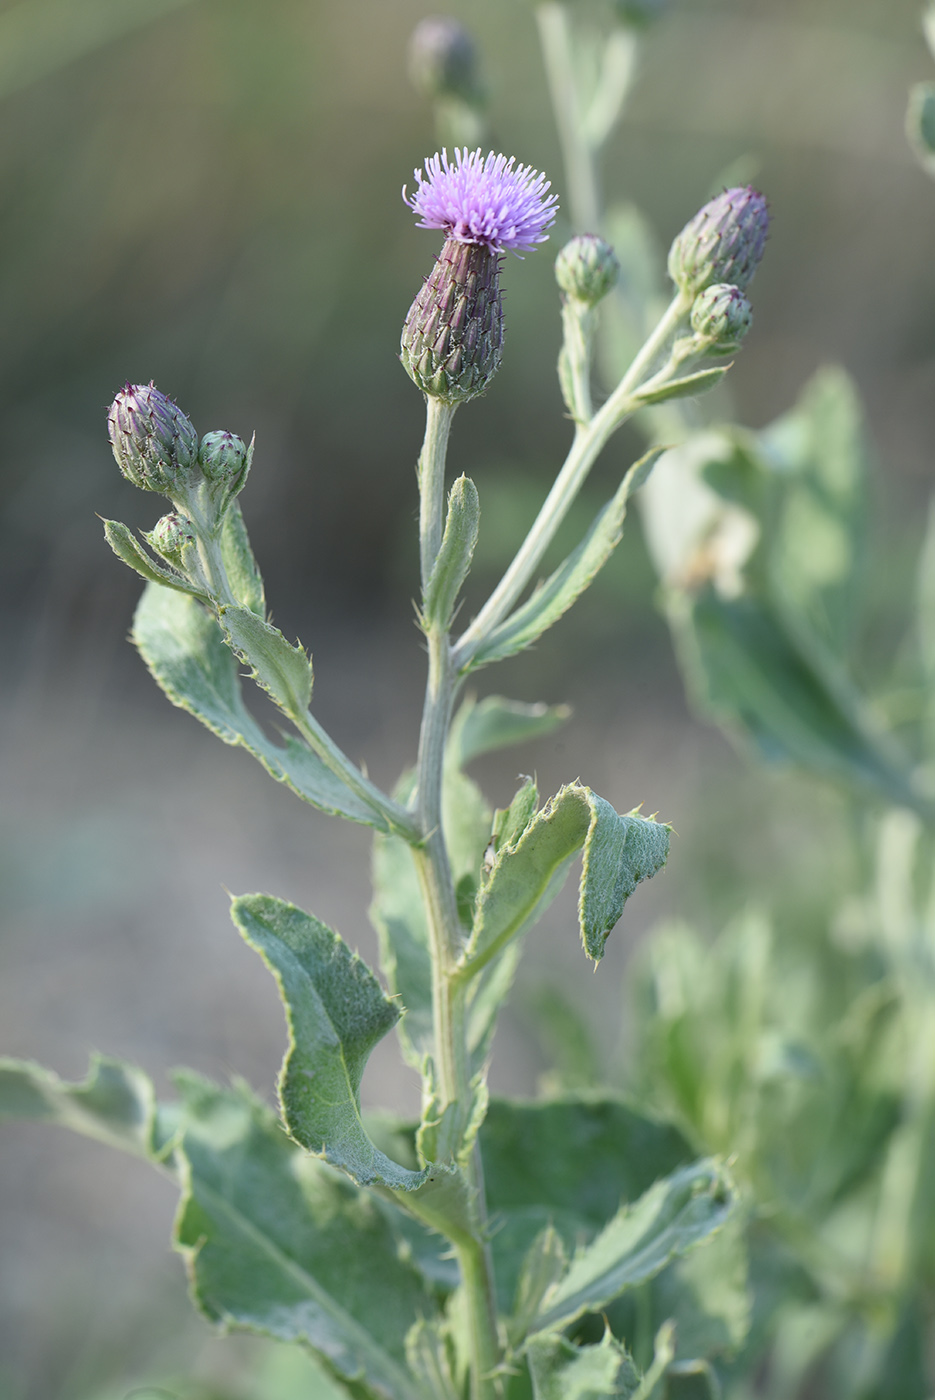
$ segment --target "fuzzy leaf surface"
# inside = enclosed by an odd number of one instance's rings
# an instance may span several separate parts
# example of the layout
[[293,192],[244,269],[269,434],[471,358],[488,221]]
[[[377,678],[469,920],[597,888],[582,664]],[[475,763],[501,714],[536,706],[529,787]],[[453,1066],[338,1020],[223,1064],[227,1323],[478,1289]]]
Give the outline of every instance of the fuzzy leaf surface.
[[693,1164],[656,1183],[633,1204],[624,1205],[593,1242],[574,1259],[561,1283],[546,1299],[536,1324],[540,1330],[562,1328],[585,1312],[599,1310],[629,1288],[651,1280],[674,1258],[683,1255],[719,1230],[738,1207],[738,1196],[726,1169],[714,1159]]
[[142,547],[126,525],[119,521],[103,520],[106,540],[118,558],[148,582],[160,584],[184,594],[201,596],[186,580],[164,565],[155,561]]
[[448,629],[456,605],[458,596],[469,571],[478,536],[480,511],[477,488],[469,478],[461,476],[453,485],[449,494],[446,522],[442,541],[426,588],[424,602],[424,618],[426,625],[433,624]]
[[579,925],[585,951],[595,961],[601,958],[607,936],[618,921],[626,901],[641,881],[651,877],[666,863],[671,828],[633,812],[620,816],[606,801],[581,784],[566,785],[531,821],[514,845],[507,844],[498,852],[491,871],[478,896],[474,927],[465,958],[465,968],[469,973],[482,967],[516,936],[532,924],[558,893],[577,854],[583,854],[578,904]]
[[632,1400],[639,1390],[641,1377],[628,1353],[608,1331],[599,1345],[579,1346],[556,1332],[542,1332],[529,1339],[526,1349],[535,1400]]
[[302,647],[290,644],[281,632],[248,608],[226,607],[221,612],[221,625],[233,650],[247,664],[252,667],[254,679],[288,715],[304,714],[310,704],[313,685],[312,664]]
[[478,648],[469,664],[470,670],[513,655],[526,649],[563,616],[590,584],[607,561],[621,539],[629,498],[645,482],[664,449],[654,447],[629,469],[615,495],[599,513],[582,542],[544,583],[540,584],[530,598],[494,629]]
[[176,1223],[176,1243],[188,1262],[195,1302],[209,1319],[311,1346],[340,1377],[365,1382],[376,1394],[398,1400],[422,1398],[405,1365],[404,1337],[419,1316],[432,1316],[433,1302],[417,1272],[399,1258],[397,1242],[378,1203],[338,1174],[297,1149],[267,1108],[243,1090],[224,1091],[188,1074],[179,1080],[185,1103],[185,1132],[178,1150],[184,1194]]
[[210,614],[196,602],[157,585],[147,586],[135,613],[132,638],[149,670],[171,702],[193,715],[227,744],[243,747],[257,758],[274,778],[286,784],[296,795],[319,809],[385,831],[385,820],[337,778],[303,742],[287,737],[284,747],[270,741],[244,705],[237,661],[225,643],[221,629]]
[[278,1085],[287,1130],[302,1146],[348,1173],[360,1186],[379,1185],[410,1192],[422,1185],[430,1173],[403,1168],[374,1146],[363,1126],[360,1113],[360,1083],[369,1054],[399,1019],[399,1006],[386,997],[373,974],[337,933],[300,908],[269,896],[256,894],[237,897],[232,904],[232,919],[247,943],[259,954],[276,979],[287,1017],[289,1042]]
[[227,509],[222,529],[220,543],[222,559],[234,597],[240,605],[261,617],[265,617],[265,597],[263,581],[253,554],[239,502],[235,499]]

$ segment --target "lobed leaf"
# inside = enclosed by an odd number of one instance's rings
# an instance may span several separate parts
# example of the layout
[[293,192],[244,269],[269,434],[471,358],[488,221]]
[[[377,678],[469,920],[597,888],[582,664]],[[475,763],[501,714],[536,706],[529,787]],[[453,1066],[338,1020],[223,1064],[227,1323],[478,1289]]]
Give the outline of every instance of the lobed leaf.
[[299,716],[305,713],[311,701],[313,678],[311,661],[301,646],[290,644],[281,632],[248,608],[226,606],[220,610],[220,624],[230,647],[252,670],[253,678],[289,716]]
[[95,1055],[92,1059],[87,1079],[81,1084],[68,1084],[53,1072],[35,1063],[5,1058],[0,1059],[0,1118],[23,1118],[53,1122],[110,1145],[141,1155],[148,1155],[158,1149],[155,1098],[152,1084],[143,1072],[118,1060]]
[[664,449],[654,447],[629,469],[616,494],[597,516],[583,541],[544,583],[540,584],[528,600],[494,629],[479,646],[468,664],[469,670],[514,655],[530,646],[569,609],[590,584],[613,552],[621,538],[629,497],[645,482]]
[[146,581],[165,586],[181,593],[200,597],[204,596],[178,573],[153,559],[140,545],[129,528],[121,522],[104,519],[103,523],[106,540],[116,555]]
[[236,660],[214,618],[194,601],[152,584],[144,592],[135,613],[132,638],[154,679],[173,704],[191,713],[227,744],[243,747],[257,758],[271,775],[288,786],[295,794],[320,810],[386,831],[385,818],[359,798],[301,741],[289,736],[283,747],[270,741],[244,705]]
[[581,784],[571,784],[561,789],[527,826],[514,844],[507,844],[499,852],[478,897],[473,932],[463,962],[465,975],[471,976],[537,919],[561,888],[573,860],[580,852],[583,857],[578,909],[580,930],[585,951],[596,962],[602,955],[607,936],[618,921],[629,896],[643,879],[651,878],[666,862],[671,827],[631,812],[620,816],[606,801]]

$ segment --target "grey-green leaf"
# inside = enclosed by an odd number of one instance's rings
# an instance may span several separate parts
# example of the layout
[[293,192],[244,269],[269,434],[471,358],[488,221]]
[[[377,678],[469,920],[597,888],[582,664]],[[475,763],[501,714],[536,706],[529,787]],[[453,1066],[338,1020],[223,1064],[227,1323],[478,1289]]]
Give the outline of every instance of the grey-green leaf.
[[534,818],[516,842],[500,850],[478,897],[474,928],[464,961],[467,976],[480,969],[513,938],[530,926],[557,894],[576,855],[583,853],[578,909],[580,929],[585,950],[592,959],[600,960],[608,934],[618,921],[626,901],[639,882],[652,876],[666,863],[671,828],[633,812],[620,816],[606,801],[581,784],[566,785]]
[[53,1122],[113,1146],[142,1155],[148,1155],[159,1147],[156,1141],[156,1109],[152,1083],[142,1071],[116,1060],[95,1055],[92,1059],[87,1079],[78,1085],[68,1083],[36,1063],[0,1058],[0,1118],[23,1118]]
[[288,737],[283,747],[271,742],[244,706],[237,663],[213,617],[194,601],[152,584],[144,592],[134,616],[133,639],[153,677],[173,703],[192,714],[228,744],[243,747],[261,762],[270,774],[314,807],[386,831],[385,819],[344,785],[303,742]]
[[313,683],[312,663],[301,646],[290,644],[281,632],[248,608],[227,606],[221,610],[220,622],[225,635],[236,654],[251,667],[254,679],[289,716],[303,715],[310,705]]
[[684,376],[661,385],[656,389],[637,390],[634,396],[642,406],[652,406],[679,398],[694,397],[716,387],[728,372],[730,366],[720,366]]
[[364,1069],[372,1049],[399,1020],[400,1007],[386,997],[373,974],[334,931],[297,907],[269,896],[256,894],[235,898],[231,916],[246,942],[258,952],[277,980],[287,1017],[290,1041],[278,1083],[284,1120],[290,1133],[302,1146],[347,1172],[359,1185],[384,1185],[396,1190],[415,1191],[432,1174],[429,1169],[417,1173],[394,1162],[373,1145],[361,1122],[359,1089]]
[[396,1239],[379,1204],[315,1158],[304,1155],[290,1142],[271,1112],[242,1090],[224,1091],[186,1074],[179,1082],[186,1101],[185,1132],[177,1153],[182,1165],[183,1198],[176,1222],[176,1243],[188,1262],[195,1302],[210,1319],[311,1346],[339,1376],[360,1382],[390,1400],[426,1400],[426,1394],[405,1365],[404,1337],[419,1317],[432,1317],[435,1304],[415,1269],[401,1260]]
[[590,584],[613,552],[621,538],[629,498],[645,482],[664,448],[653,448],[629,469],[618,491],[598,515],[581,543],[525,603],[494,629],[478,648],[469,664],[470,670],[513,655],[530,646],[569,609]]
[[220,543],[222,559],[229,583],[235,599],[240,605],[261,617],[265,617],[265,598],[263,582],[250,543],[239,502],[235,499],[228,507],[221,532]]
[[542,1332],[529,1339],[526,1349],[535,1400],[623,1400],[631,1400],[639,1391],[641,1378],[630,1356],[607,1330],[599,1345],[579,1346],[556,1332]]
[[449,733],[447,761],[459,768],[464,768],[476,758],[493,751],[548,735],[567,721],[571,713],[570,707],[563,705],[550,706],[543,703],[530,704],[508,700],[498,696],[489,696],[478,702],[473,696],[468,696],[453,718]]
[[447,516],[442,542],[426,587],[423,610],[423,622],[426,627],[435,626],[448,630],[459,594],[469,571],[478,536],[480,513],[478,494],[474,483],[463,474],[454,483],[449,494]]
[[116,555],[146,581],[167,586],[182,593],[200,597],[204,596],[177,573],[152,559],[140,545],[128,527],[121,522],[104,519],[105,538]]
[[586,1312],[599,1310],[627,1289],[653,1278],[674,1258],[684,1254],[719,1230],[738,1207],[738,1195],[725,1166],[713,1159],[683,1169],[655,1184],[635,1204],[623,1206],[592,1244],[577,1255],[557,1289],[548,1296],[536,1324],[539,1329],[562,1328]]

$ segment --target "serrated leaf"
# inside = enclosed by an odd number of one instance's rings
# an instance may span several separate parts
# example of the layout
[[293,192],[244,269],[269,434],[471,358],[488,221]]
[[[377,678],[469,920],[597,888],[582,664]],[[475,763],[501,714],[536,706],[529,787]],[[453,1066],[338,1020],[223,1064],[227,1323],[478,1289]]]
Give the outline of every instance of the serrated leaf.
[[599,1310],[629,1288],[645,1282],[657,1275],[672,1259],[688,1252],[723,1226],[738,1205],[738,1196],[725,1167],[712,1159],[689,1166],[656,1183],[633,1204],[624,1206],[595,1240],[575,1258],[557,1289],[548,1297],[535,1325],[541,1330],[563,1327],[584,1313]]
[[227,509],[220,537],[220,547],[222,559],[229,583],[235,599],[243,607],[261,617],[265,617],[265,598],[263,582],[250,543],[239,502],[235,499]]
[[243,747],[257,758],[274,778],[286,784],[296,795],[320,809],[381,830],[387,830],[386,819],[357,796],[301,741],[289,736],[282,747],[270,741],[243,703],[238,664],[213,617],[195,602],[152,584],[144,592],[134,617],[132,638],[155,681],[174,704],[192,714],[227,744]]
[[530,646],[569,609],[590,584],[613,552],[621,538],[629,498],[645,482],[664,448],[653,448],[629,469],[616,494],[597,516],[583,541],[544,583],[540,584],[527,601],[495,628],[477,649],[468,665],[469,670],[516,654]]
[[156,561],[143,549],[127,526],[121,522],[104,519],[103,523],[106,540],[116,555],[126,564],[145,580],[171,588],[185,594],[201,597],[205,596],[174,571]]
[[433,1301],[416,1271],[399,1258],[396,1240],[378,1203],[291,1143],[270,1111],[243,1090],[223,1091],[187,1074],[179,1080],[186,1107],[184,1136],[177,1151],[182,1169],[183,1196],[176,1222],[176,1246],[186,1256],[195,1301],[209,1319],[311,1346],[340,1377],[362,1380],[379,1395],[404,1400],[427,1396],[406,1367],[404,1337],[420,1316],[432,1317]]
[[641,1377],[629,1355],[608,1331],[598,1345],[580,1346],[555,1332],[543,1332],[529,1339],[526,1349],[532,1383],[534,1400],[608,1400],[631,1400],[639,1393]]
[[523,1260],[517,1284],[512,1313],[507,1325],[509,1341],[512,1348],[518,1348],[527,1335],[547,1295],[566,1272],[568,1262],[562,1237],[551,1223],[535,1238]]
[[78,1084],[67,1083],[52,1071],[32,1062],[0,1058],[0,1118],[18,1118],[53,1122],[112,1146],[146,1156],[159,1149],[156,1131],[156,1107],[152,1084],[143,1072],[118,1060],[94,1055],[86,1081]]
[[641,389],[636,391],[634,396],[642,406],[652,406],[676,399],[696,396],[716,387],[728,372],[730,366],[721,366],[704,370],[667,382],[654,389]]
[[310,704],[313,685],[313,670],[309,658],[301,646],[290,644],[280,631],[247,608],[225,606],[220,613],[221,626],[233,650],[252,670],[254,679],[289,716],[303,715]]
[[489,696],[478,702],[473,696],[468,696],[455,714],[449,731],[447,761],[461,770],[475,759],[487,753],[548,735],[567,721],[571,713],[570,707],[564,705],[528,704],[508,700],[498,696]]
[[423,1184],[431,1173],[401,1167],[376,1148],[367,1135],[360,1116],[360,1084],[369,1053],[397,1022],[401,1008],[384,994],[373,974],[337,933],[300,908],[269,896],[254,894],[233,899],[232,919],[246,942],[257,951],[275,977],[287,1016],[289,1043],[278,1083],[284,1122],[297,1143],[349,1174],[360,1186],[381,1185],[410,1192]]
[[453,485],[449,494],[446,521],[442,541],[425,590],[423,623],[426,627],[435,626],[448,630],[460,591],[469,571],[478,536],[480,512],[478,494],[474,483],[463,474]]
[[573,860],[580,852],[583,856],[578,905],[579,924],[585,952],[596,961],[601,957],[608,934],[619,919],[626,901],[641,880],[651,878],[664,864],[668,852],[670,828],[633,812],[620,816],[606,801],[581,784],[567,785],[536,815],[514,845],[506,845],[498,854],[478,897],[474,928],[464,960],[465,975],[473,975],[514,938],[533,923],[560,890]]

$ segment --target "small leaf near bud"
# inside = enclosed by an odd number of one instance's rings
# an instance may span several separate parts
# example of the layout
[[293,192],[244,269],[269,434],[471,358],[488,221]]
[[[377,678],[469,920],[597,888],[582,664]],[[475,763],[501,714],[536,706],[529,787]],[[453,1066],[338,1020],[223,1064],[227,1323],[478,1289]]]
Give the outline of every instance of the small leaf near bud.
[[694,296],[716,283],[728,283],[742,290],[750,283],[763,256],[769,223],[769,214],[764,196],[750,186],[730,188],[708,202],[674,240],[669,254],[668,267],[670,276],[683,293]]
[[620,271],[620,266],[612,246],[596,234],[584,234],[575,237],[560,250],[555,263],[555,276],[559,287],[566,296],[591,306],[596,305],[616,284]]
[[171,512],[161,518],[147,537],[154,550],[164,558],[177,566],[182,567],[184,553],[197,542],[191,522],[184,516]]
[[426,18],[418,24],[410,39],[408,58],[409,74],[414,87],[423,95],[433,100],[455,98],[474,106],[483,99],[478,49],[471,35],[459,21],[450,17],[435,16]]
[[142,489],[156,491],[170,497],[191,482],[196,461],[198,441],[194,427],[186,415],[151,383],[147,386],[128,384],[116,396],[108,413],[108,430],[115,458],[124,477]]
[[240,437],[227,431],[221,430],[209,433],[203,438],[199,449],[198,458],[204,475],[210,482],[234,485],[245,472],[248,454],[247,446]]
[[706,348],[711,354],[729,354],[736,350],[752,326],[753,314],[749,301],[738,287],[727,284],[715,284],[699,294],[694,301],[691,312],[691,325],[696,335],[711,343]]

